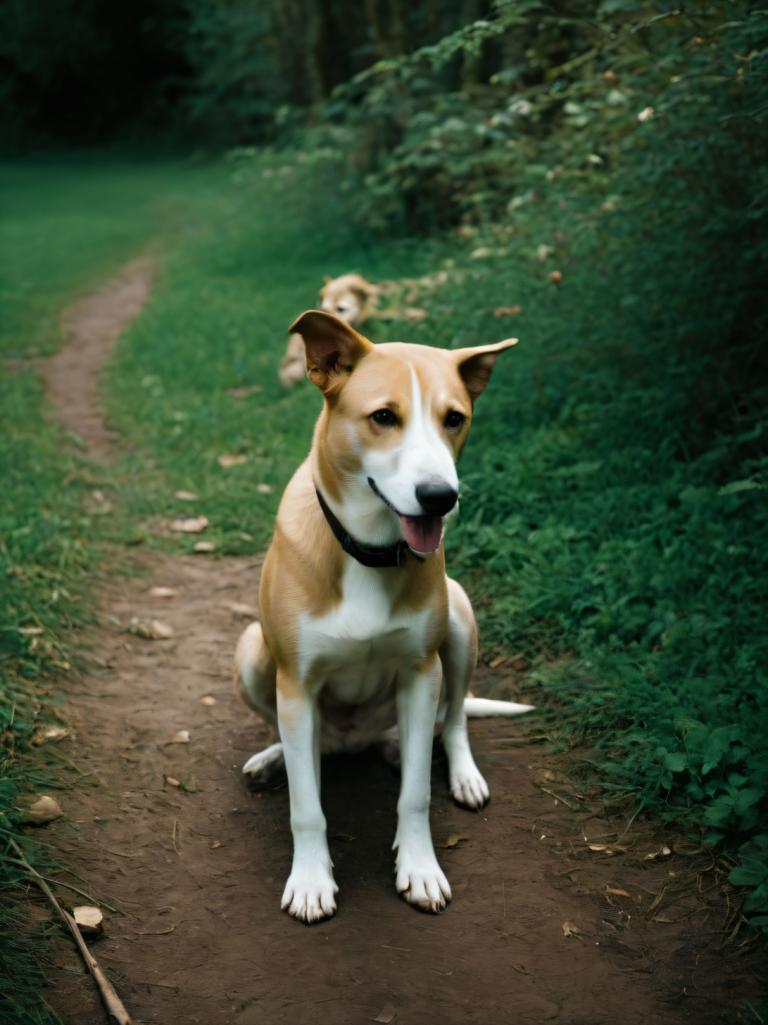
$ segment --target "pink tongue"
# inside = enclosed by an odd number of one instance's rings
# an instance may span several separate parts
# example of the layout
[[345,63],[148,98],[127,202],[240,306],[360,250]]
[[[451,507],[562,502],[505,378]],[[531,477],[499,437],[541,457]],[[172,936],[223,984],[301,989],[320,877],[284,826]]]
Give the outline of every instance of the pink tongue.
[[434,552],[439,546],[442,534],[442,521],[440,517],[426,516],[418,517],[400,516],[400,522],[404,538],[409,547],[414,551],[420,554],[426,554]]

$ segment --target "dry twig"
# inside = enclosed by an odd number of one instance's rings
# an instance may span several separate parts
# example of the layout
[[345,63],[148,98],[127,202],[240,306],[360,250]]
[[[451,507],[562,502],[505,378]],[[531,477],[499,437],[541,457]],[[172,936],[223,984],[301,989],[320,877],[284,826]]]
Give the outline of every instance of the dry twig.
[[46,896],[71,933],[88,970],[94,979],[110,1019],[116,1025],[136,1025],[114,988],[90,952],[74,919],[61,905],[44,879],[26,859],[21,849],[13,839],[9,838],[10,843],[31,878]]

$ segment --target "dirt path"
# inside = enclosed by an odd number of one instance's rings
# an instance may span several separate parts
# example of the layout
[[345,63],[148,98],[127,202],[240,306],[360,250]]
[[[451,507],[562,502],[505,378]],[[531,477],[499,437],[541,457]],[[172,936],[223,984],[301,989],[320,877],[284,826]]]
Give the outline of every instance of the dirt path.
[[88,457],[101,462],[108,460],[112,453],[112,438],[105,424],[97,394],[98,370],[109,357],[120,334],[142,309],[149,296],[154,276],[154,266],[149,257],[142,257],[125,265],[118,274],[97,291],[87,296],[64,313],[61,322],[66,344],[56,355],[41,364],[48,396],[64,428],[79,437]]
[[[67,689],[75,736],[64,749],[83,775],[80,786],[66,796],[65,817],[47,828],[54,848],[74,872],[71,880],[113,906],[95,952],[138,1021],[190,1025],[356,1025],[371,1020],[398,1025],[480,1023],[596,1025],[733,1021],[733,1009],[755,989],[749,958],[723,960],[718,948],[728,909],[698,893],[716,882],[712,858],[646,827],[618,840],[624,823],[602,817],[598,802],[577,792],[544,746],[533,743],[536,723],[476,722],[472,728],[477,757],[495,796],[478,816],[456,808],[447,797],[442,760],[435,758],[432,820],[436,845],[453,887],[454,902],[440,918],[416,913],[394,894],[391,848],[398,780],[375,755],[329,759],[324,764],[324,800],[340,892],[339,915],[310,929],[281,914],[278,902],[292,855],[285,782],[261,793],[248,790],[239,767],[264,741],[267,733],[233,694],[230,657],[244,620],[238,606],[256,601],[259,558],[214,559],[143,552],[135,554],[135,577],[104,576],[98,591],[100,622],[82,638],[92,669]],[[95,401],[95,378],[114,337],[139,305],[123,298],[148,293],[147,267],[137,264],[108,289],[99,292],[99,326],[83,311],[84,344],[77,315],[70,317],[72,347],[82,347],[76,375],[69,371],[67,427],[84,437],[94,455],[104,455],[106,434]],[[51,1001],[68,1025],[105,1021],[92,985],[66,941],[61,942]],[[148,640],[127,631],[131,618],[164,620],[175,632],[169,640]],[[480,693],[510,693],[516,681],[502,672],[480,674]],[[149,592],[158,585],[176,590],[175,598],[157,598]],[[171,742],[179,730],[189,730],[189,743]],[[74,367],[65,354],[54,365]]]

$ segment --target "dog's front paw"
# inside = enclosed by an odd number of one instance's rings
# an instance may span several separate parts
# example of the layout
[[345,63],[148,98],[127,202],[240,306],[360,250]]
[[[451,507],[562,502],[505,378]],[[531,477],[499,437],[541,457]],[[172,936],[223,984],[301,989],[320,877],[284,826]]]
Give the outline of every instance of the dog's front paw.
[[459,804],[472,810],[479,810],[490,800],[489,786],[477,767],[473,766],[450,774],[450,789],[453,799]]
[[396,888],[404,899],[422,910],[437,913],[441,912],[452,898],[450,886],[434,855],[430,856],[418,859],[398,856],[396,868]]
[[315,866],[310,869],[294,868],[287,882],[281,902],[282,909],[295,918],[308,924],[333,916],[336,911],[335,895],[339,890],[330,871],[322,866]]

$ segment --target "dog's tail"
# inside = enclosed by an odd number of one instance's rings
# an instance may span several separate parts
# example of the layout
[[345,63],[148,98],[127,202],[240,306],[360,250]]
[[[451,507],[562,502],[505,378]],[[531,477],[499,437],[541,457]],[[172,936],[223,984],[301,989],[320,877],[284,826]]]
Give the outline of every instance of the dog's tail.
[[495,700],[475,697],[470,695],[464,699],[464,709],[468,718],[499,717],[510,717],[526,713],[533,710],[535,706],[500,700]]

